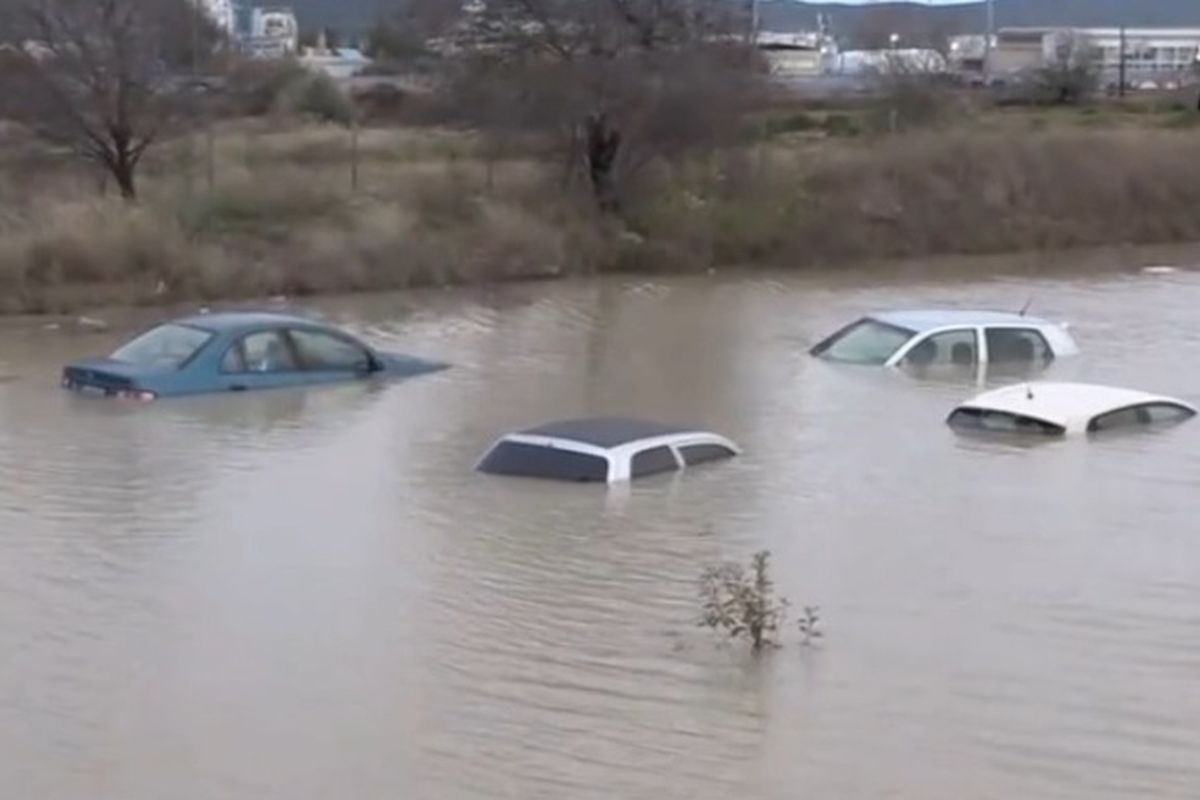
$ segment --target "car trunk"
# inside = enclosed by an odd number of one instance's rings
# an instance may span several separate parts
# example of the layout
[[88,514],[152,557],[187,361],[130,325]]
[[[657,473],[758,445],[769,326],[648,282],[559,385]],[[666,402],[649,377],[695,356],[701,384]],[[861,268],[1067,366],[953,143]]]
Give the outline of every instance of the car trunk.
[[79,391],[88,391],[109,394],[135,389],[132,365],[110,360],[100,360],[67,366],[63,372],[63,383],[65,387]]

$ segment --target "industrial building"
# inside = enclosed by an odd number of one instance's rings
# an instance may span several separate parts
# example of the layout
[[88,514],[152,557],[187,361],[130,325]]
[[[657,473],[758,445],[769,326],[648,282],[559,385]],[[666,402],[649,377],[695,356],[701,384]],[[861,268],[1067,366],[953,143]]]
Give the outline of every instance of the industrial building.
[[297,53],[299,48],[299,25],[295,14],[291,8],[283,6],[268,6],[256,7],[246,6],[233,0],[194,0],[198,6],[229,39],[244,48],[251,56],[267,58],[282,57]]
[[197,0],[199,6],[217,28],[226,34],[232,36],[237,33],[237,18],[233,0]]
[[1073,43],[1088,47],[1097,59],[1103,83],[1110,84],[1119,82],[1123,63],[1126,84],[1133,87],[1160,88],[1179,84],[1200,66],[1200,28],[1002,28],[997,33],[987,63],[988,73],[998,77],[1020,74],[1053,63],[1065,47]]
[[766,60],[772,75],[778,79],[786,81],[791,79],[815,77],[830,72],[837,55],[836,43],[819,31],[788,33],[762,31],[757,34],[756,44]]

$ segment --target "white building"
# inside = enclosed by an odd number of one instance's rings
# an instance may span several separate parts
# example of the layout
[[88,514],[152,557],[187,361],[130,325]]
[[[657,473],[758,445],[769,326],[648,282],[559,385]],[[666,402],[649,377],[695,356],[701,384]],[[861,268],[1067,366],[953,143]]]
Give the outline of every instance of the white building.
[[[1121,29],[1106,28],[1102,29],[1083,29],[1077,32],[1095,49],[1099,57],[1102,71],[1106,77],[1116,79],[1120,69],[1122,48],[1124,52],[1126,77],[1129,82],[1136,84],[1146,81],[1157,82],[1177,78],[1195,67],[1200,53],[1200,28],[1186,29],[1125,29],[1123,37]],[[1055,47],[1056,37],[1052,34],[1048,39],[1049,48]]]
[[1133,86],[1165,86],[1179,81],[1200,64],[1200,28],[1008,28],[998,31],[988,70],[997,75],[1011,74],[1037,68],[1058,59],[1063,50],[1075,43],[1084,42],[1093,51],[1099,62],[1104,83],[1114,83],[1119,80],[1123,52],[1126,82]]
[[195,0],[200,8],[219,29],[229,36],[233,36],[236,32],[236,17],[233,0]]
[[918,48],[898,48],[885,50],[847,50],[839,54],[836,59],[836,70],[838,74],[854,76],[885,75],[934,75],[947,72],[947,60],[937,50]]
[[295,13],[288,7],[257,7],[252,10],[249,35],[245,40],[245,45],[252,56],[263,58],[280,58],[297,53],[299,46],[299,26]]
[[[989,48],[988,37],[984,35],[957,35],[949,37],[948,44],[948,64],[951,69],[962,72],[982,72]],[[993,36],[991,46],[995,47],[995,40]]]
[[807,32],[789,33],[762,31],[756,35],[756,45],[765,58],[774,77],[784,80],[798,78],[814,77],[827,73],[833,68],[837,53],[837,47],[834,41],[820,32]]

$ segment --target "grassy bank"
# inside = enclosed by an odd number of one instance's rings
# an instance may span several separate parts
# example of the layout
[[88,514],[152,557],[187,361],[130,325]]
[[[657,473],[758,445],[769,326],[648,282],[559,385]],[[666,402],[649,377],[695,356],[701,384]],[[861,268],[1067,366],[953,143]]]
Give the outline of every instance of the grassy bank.
[[1200,240],[1200,135],[1193,131],[1142,127],[1034,126],[1017,135],[1004,126],[934,130],[877,138],[776,138],[675,166],[653,165],[628,181],[621,223],[599,219],[582,189],[564,180],[562,166],[533,152],[496,153],[469,134],[391,129],[364,130],[355,147],[347,130],[329,126],[236,125],[162,147],[147,166],[141,203],[134,207],[101,195],[99,179],[62,155],[42,150],[12,131],[0,134],[0,312],[67,312],[84,306],[379,289],[619,270],[679,271],[733,264],[796,267],[916,256]]

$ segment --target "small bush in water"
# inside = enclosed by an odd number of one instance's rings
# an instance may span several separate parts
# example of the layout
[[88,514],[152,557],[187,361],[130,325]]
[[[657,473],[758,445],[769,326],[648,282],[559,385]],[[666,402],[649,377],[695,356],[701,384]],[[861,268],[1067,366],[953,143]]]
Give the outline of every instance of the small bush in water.
[[798,621],[798,628],[802,637],[802,644],[807,645],[811,644],[814,640],[822,638],[823,634],[819,627],[820,618],[819,613],[819,607],[813,606],[805,606],[802,610],[802,615]]
[[703,609],[702,625],[727,634],[732,638],[748,640],[754,650],[778,646],[777,635],[785,619],[789,601],[785,598],[777,597],[769,573],[770,552],[763,550],[752,556],[749,571],[740,564],[731,562],[706,569],[702,575],[700,590]]

